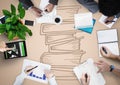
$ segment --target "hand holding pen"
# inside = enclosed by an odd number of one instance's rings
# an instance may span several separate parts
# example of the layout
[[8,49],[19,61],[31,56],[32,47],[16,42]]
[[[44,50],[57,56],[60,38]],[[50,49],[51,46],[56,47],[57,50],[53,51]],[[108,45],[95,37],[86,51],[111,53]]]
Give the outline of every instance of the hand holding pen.
[[89,85],[90,80],[90,76],[86,73],[84,74],[82,74],[82,76],[80,80],[81,81],[81,85]]

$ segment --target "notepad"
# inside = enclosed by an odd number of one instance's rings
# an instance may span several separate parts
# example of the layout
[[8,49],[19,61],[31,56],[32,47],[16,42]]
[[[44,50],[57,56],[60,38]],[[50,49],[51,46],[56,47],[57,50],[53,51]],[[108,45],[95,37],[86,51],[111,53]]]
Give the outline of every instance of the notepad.
[[105,24],[104,22],[107,17],[107,16],[102,15],[99,20],[99,22],[108,27],[109,28],[111,28],[117,20],[117,18],[113,18],[115,19],[112,21],[116,21],[111,23],[112,24]]
[[22,71],[23,73],[27,65],[28,66],[34,66],[32,67],[39,66],[37,68],[33,69],[33,70],[29,75],[28,74],[26,78],[29,79],[40,82],[45,83],[45,84],[49,82],[48,81],[45,75],[44,70],[50,70],[51,68],[51,66],[47,64],[45,64],[38,62],[26,59],[25,59],[23,63]]
[[119,51],[118,42],[118,38],[117,29],[111,29],[107,30],[101,30],[97,31],[98,42],[99,50],[99,56],[102,57],[100,53],[100,48],[103,46],[107,47],[111,52],[117,55],[119,55]]
[[98,69],[97,66],[95,66],[93,59],[90,58],[83,63],[78,66],[76,66],[73,70],[79,81],[81,82],[80,79],[82,76],[82,74],[88,73],[86,74],[90,75],[90,84],[88,85],[105,85],[105,80],[101,73],[97,73]]
[[75,14],[74,17],[75,25],[75,29],[85,31],[83,32],[91,33],[94,25],[95,23],[95,21],[92,17],[92,13],[88,12],[89,13],[83,13]]

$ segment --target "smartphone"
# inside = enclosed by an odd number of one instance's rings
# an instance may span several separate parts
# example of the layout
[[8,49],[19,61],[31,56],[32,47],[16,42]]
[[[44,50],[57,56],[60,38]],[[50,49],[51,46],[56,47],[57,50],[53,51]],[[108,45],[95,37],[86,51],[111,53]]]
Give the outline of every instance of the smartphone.
[[25,20],[25,25],[32,26],[36,23],[35,22],[31,20]]

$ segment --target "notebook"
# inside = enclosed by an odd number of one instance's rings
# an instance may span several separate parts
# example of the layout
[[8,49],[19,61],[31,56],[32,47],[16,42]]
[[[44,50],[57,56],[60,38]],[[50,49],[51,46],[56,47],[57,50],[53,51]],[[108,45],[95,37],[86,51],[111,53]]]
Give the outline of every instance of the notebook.
[[100,53],[100,48],[103,46],[107,47],[111,52],[117,55],[119,55],[119,51],[118,42],[118,38],[117,29],[111,29],[107,30],[101,30],[97,31],[98,42],[99,52],[99,57],[102,57]]
[[90,75],[90,81],[89,85],[105,85],[105,80],[101,73],[97,73],[98,69],[97,66],[95,66],[93,59],[90,58],[88,59],[84,62],[78,66],[74,67],[73,72],[74,70],[75,75],[76,75],[78,80],[81,82],[80,79],[81,78],[83,73],[88,73],[86,74]]
[[117,18],[113,18],[115,19],[112,21],[116,21],[115,22],[111,22],[113,23],[107,25],[107,24],[104,23],[104,20],[108,17],[103,15],[102,15],[99,20],[99,22],[108,27],[109,28],[111,28],[112,27],[117,20]]
[[75,29],[84,31],[85,32],[90,33],[90,35],[93,29],[93,27],[95,23],[95,19],[92,18],[92,13],[90,12],[86,13],[82,13],[76,14],[74,16],[75,25]]
[[29,79],[40,82],[45,83],[45,84],[49,82],[48,81],[45,75],[44,70],[50,70],[51,68],[51,66],[47,64],[45,64],[38,62],[26,59],[24,59],[22,70],[23,73],[27,65],[28,66],[34,66],[32,67],[39,66],[37,68],[33,69],[33,70],[29,75],[28,74],[26,78]]

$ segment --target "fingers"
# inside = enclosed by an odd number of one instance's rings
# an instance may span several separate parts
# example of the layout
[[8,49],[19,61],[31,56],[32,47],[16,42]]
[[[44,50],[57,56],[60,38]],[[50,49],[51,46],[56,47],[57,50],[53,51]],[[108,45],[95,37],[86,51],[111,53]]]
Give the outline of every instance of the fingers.
[[90,77],[87,73],[83,73],[81,78],[80,78],[82,85],[89,85]]
[[45,74],[47,78],[51,78],[55,75],[49,70],[44,70]]
[[45,12],[48,12],[49,13],[50,11],[51,13],[54,7],[54,5],[52,4],[48,4],[45,8]]

